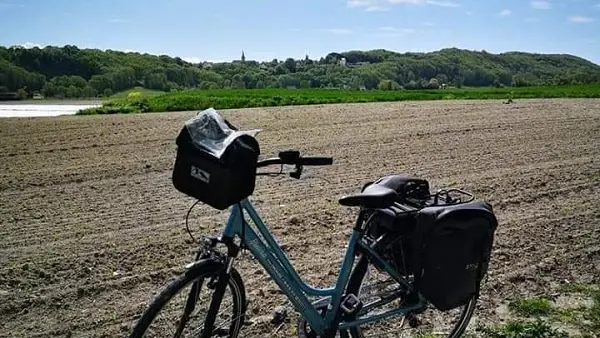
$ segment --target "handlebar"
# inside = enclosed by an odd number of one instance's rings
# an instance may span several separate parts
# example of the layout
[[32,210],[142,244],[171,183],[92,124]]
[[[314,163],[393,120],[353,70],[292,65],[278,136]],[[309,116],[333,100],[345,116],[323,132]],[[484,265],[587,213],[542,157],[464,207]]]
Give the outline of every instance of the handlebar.
[[257,163],[257,168],[264,167],[272,165],[283,164],[281,159],[279,158],[270,158],[268,159],[262,160]]
[[263,167],[271,165],[282,165],[311,166],[318,166],[329,165],[333,164],[333,158],[324,156],[300,156],[299,151],[285,151],[279,153],[279,157],[270,158],[262,160],[257,163],[257,167]]
[[[320,166],[333,164],[333,158],[324,156],[300,156],[300,152],[296,150],[280,151],[277,157],[275,157],[262,160],[257,163],[257,168],[273,165],[295,165],[294,171],[290,173],[290,176],[294,178],[299,179],[302,173],[303,166]],[[261,173],[258,175],[272,175],[268,173]],[[281,171],[276,174],[281,174]]]
[[317,156],[307,156],[300,158],[300,165],[313,166],[317,166],[332,165],[333,163],[333,158],[331,157]]

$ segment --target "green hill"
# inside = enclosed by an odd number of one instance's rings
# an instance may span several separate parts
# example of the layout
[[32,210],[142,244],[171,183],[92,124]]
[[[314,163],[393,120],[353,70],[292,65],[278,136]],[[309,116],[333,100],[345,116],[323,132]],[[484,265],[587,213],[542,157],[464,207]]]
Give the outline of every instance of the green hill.
[[584,84],[600,81],[600,66],[576,56],[561,54],[540,54],[517,52],[494,54],[483,51],[472,51],[453,48],[427,53],[398,53],[388,50],[350,51],[339,53],[331,53],[317,60],[306,58],[299,60],[290,59],[259,62],[246,60],[223,63],[209,63],[193,64],[176,57],[93,49],[81,49],[69,45],[62,47],[49,46],[44,48],[0,47],[0,93],[15,92],[24,95],[39,91],[50,97],[81,97],[108,96],[137,86],[160,91],[188,88],[212,89],[227,88],[285,88],[291,86],[306,88],[339,88],[394,89],[402,87],[406,89],[435,88],[443,84],[462,86],[518,86],[572,84]]

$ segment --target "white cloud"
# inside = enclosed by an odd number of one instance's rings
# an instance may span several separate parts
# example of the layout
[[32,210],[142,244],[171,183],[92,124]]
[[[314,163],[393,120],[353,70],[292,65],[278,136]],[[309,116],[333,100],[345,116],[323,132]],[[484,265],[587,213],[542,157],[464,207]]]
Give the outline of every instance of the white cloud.
[[424,0],[383,0],[385,1],[392,4],[420,4],[426,1]]
[[366,11],[369,12],[379,12],[388,11],[389,9],[389,8],[376,5],[374,6],[370,6],[366,8]]
[[465,14],[470,16],[471,15],[475,14],[471,11],[466,11]]
[[581,16],[572,16],[568,18],[569,21],[575,23],[590,23],[594,21],[594,19],[589,17]]
[[552,8],[551,7],[551,4],[547,1],[537,0],[539,1],[532,1],[530,2],[530,6],[535,9],[543,9],[543,10]]
[[423,24],[421,25],[429,27],[436,25],[434,23],[427,21],[421,23]]
[[415,29],[409,28],[401,28],[403,29],[393,27],[391,26],[382,26],[384,27],[380,27],[379,30],[384,32],[403,33],[414,33],[415,31]]
[[14,8],[21,8],[25,7],[24,5],[20,4],[18,5],[13,3],[7,2],[0,2],[0,11],[8,10]]
[[351,0],[347,2],[347,6],[352,8],[355,7],[363,7],[374,6],[377,1],[367,0]]
[[455,2],[447,1],[441,1],[429,0],[431,1],[427,1],[427,4],[444,7],[460,7],[460,4],[459,4]]
[[182,57],[182,61],[183,60],[190,63],[200,63],[203,61],[200,58],[196,57]]
[[366,11],[385,11],[389,10],[389,5],[428,5],[446,7],[460,7],[461,5],[457,2],[446,0],[347,0],[347,6],[351,8],[365,8]]
[[513,13],[512,12],[512,11],[508,9],[505,9],[499,12],[500,17],[501,16],[507,16]]
[[328,29],[325,29],[326,32],[336,35],[346,35],[352,33],[352,30],[343,28],[332,28]]
[[21,45],[23,47],[27,49],[34,48],[34,47],[41,48],[43,47],[41,45],[30,42],[25,42],[25,43]]

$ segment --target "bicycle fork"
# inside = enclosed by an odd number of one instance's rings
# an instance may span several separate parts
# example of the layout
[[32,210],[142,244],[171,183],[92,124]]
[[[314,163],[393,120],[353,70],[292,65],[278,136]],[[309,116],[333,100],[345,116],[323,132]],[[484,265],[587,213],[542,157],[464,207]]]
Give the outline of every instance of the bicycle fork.
[[[230,275],[231,267],[233,263],[234,257],[227,257],[226,268],[221,270],[219,273],[218,279],[214,290],[209,308],[206,319],[204,325],[203,331],[202,338],[209,338],[213,333],[213,328],[216,317],[220,307],[222,298],[226,287],[229,281]],[[209,284],[206,285],[210,288]],[[213,281],[211,280],[209,283]]]
[[[211,259],[223,264],[224,268],[220,269],[217,276],[209,279],[204,286],[210,289],[214,289],[202,332],[202,338],[209,338],[213,333],[213,328],[221,303],[226,288],[229,282],[230,274],[234,261],[237,256],[239,249],[233,242],[232,238],[227,238],[212,236],[204,237],[203,246],[198,250],[194,262],[185,266],[188,270],[194,267],[200,261],[206,259]],[[205,280],[199,280],[194,282],[187,300],[185,310],[181,320],[182,324],[181,329],[185,326],[190,314],[194,311],[199,294]],[[212,249],[219,243],[224,244],[227,248],[227,254],[225,255]],[[181,334],[178,329],[177,337]]]

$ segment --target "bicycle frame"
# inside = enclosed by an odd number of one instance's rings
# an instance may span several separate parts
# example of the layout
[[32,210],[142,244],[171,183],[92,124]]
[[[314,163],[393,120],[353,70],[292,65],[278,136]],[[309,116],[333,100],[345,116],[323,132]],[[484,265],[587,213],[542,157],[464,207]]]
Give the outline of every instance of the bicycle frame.
[[[325,288],[316,288],[305,283],[298,274],[251,203],[247,198],[231,207],[230,214],[222,237],[230,237],[239,236],[251,252],[292,303],[297,311],[303,316],[314,331],[321,336],[327,329],[336,325],[336,315],[341,306],[342,300],[351,272],[357,249],[367,253],[374,260],[383,266],[387,273],[409,291],[412,287],[406,279],[396,273],[392,266],[386,262],[369,246],[360,240],[362,233],[355,228],[352,232],[334,287]],[[372,315],[348,322],[340,322],[338,329],[343,330],[367,323],[381,320],[392,316],[405,314],[409,311],[421,308],[424,304],[422,298],[415,304],[400,307],[380,314]],[[310,296],[332,297],[324,318],[319,314],[318,310],[309,300]],[[244,211],[247,213],[262,237],[250,227],[244,216]]]

